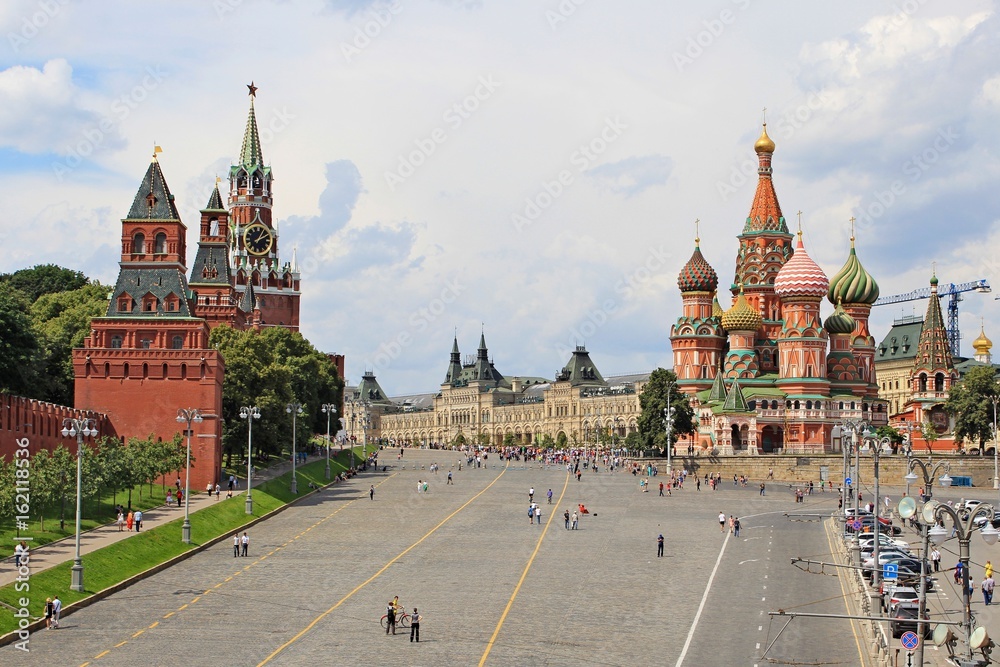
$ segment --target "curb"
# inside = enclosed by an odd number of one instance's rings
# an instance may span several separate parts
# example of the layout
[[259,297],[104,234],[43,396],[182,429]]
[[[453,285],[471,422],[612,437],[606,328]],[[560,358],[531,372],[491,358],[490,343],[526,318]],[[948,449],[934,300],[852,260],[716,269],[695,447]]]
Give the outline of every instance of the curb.
[[[179,563],[229,538],[233,531],[228,531],[202,544],[120,582],[64,607],[59,618],[68,616],[128,587]],[[279,507],[272,511],[238,527],[235,532],[248,528],[273,517],[308,498],[336,484],[336,481],[332,481]],[[40,618],[21,629],[12,631],[0,637],[0,647],[22,640],[20,633],[26,632],[30,635],[45,628],[44,618]],[[361,477],[360,473],[356,473],[352,478]]]

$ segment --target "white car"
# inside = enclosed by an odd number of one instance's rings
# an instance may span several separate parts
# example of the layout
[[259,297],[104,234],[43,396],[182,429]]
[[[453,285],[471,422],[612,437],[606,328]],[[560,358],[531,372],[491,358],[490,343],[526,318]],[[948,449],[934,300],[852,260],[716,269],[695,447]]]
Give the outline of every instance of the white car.
[[[902,559],[908,559],[912,558],[912,554],[898,550],[886,550],[879,553],[879,564],[881,566],[891,561]],[[863,572],[870,572],[874,567],[874,556],[862,560],[862,564]]]
[[[901,539],[895,539],[883,533],[879,533],[879,544],[880,548],[899,548],[903,550],[909,550],[909,543]],[[859,536],[859,546],[862,551],[866,550],[871,551],[875,537],[873,533],[864,533]]]

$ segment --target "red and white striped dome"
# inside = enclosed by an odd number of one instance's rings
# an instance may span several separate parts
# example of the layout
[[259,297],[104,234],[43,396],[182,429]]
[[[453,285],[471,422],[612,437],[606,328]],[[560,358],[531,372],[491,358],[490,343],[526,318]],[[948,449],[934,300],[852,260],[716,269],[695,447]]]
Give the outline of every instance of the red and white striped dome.
[[783,297],[809,297],[822,298],[826,296],[829,285],[829,280],[823,271],[811,258],[806,252],[800,234],[792,258],[786,262],[775,277],[774,288],[776,295]]

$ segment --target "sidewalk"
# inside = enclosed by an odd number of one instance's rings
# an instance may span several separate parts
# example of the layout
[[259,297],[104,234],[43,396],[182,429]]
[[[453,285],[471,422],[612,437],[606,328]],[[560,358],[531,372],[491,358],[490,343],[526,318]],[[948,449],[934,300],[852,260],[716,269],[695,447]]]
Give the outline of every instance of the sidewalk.
[[[31,574],[35,574],[75,558],[75,535],[36,548],[32,548],[29,542]],[[86,532],[81,533],[81,556],[138,534],[134,531],[119,530],[116,523],[112,522]],[[162,505],[143,512],[143,526],[147,529],[184,517],[184,504],[179,507],[175,504],[171,506]],[[245,486],[234,493],[233,499],[226,499],[224,495],[218,499],[203,492],[190,495],[190,510],[191,514],[219,502],[238,502],[234,500],[246,492]],[[291,470],[291,461],[285,461],[271,466],[259,472],[254,478],[254,486],[279,476]],[[3,561],[0,571],[0,586],[4,586],[15,582],[17,575],[13,557]]]

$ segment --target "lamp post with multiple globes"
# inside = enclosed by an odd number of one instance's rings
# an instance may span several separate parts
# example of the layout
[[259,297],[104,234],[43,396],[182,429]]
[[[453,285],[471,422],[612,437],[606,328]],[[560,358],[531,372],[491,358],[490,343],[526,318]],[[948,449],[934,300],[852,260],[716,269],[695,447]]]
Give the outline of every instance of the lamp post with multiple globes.
[[326,450],[326,455],[325,478],[329,480],[331,477],[330,454],[330,422],[331,416],[337,414],[337,409],[335,404],[329,403],[321,405],[321,410],[327,417]]
[[292,475],[291,479],[290,490],[293,495],[297,495],[297,474],[296,467],[297,463],[296,442],[296,436],[297,416],[304,415],[303,404],[296,401],[292,401],[287,404],[286,409],[286,413],[292,414],[293,422],[292,453]]
[[191,539],[190,508],[190,472],[191,450],[192,423],[199,423],[203,421],[203,417],[200,411],[196,408],[182,408],[178,410],[176,421],[179,423],[186,423],[187,427],[185,431],[187,445],[186,450],[185,503],[185,514],[182,526],[182,541],[190,545]]
[[83,568],[81,554],[81,518],[82,496],[82,463],[84,438],[95,437],[98,432],[93,420],[89,418],[76,419],[67,417],[63,422],[63,427],[61,432],[64,437],[75,437],[77,441],[77,474],[76,497],[75,538],[75,550],[74,563],[71,569],[71,590],[79,592],[84,591],[83,576]]
[[247,471],[247,491],[245,505],[245,510],[246,514],[253,514],[253,504],[251,495],[253,466],[252,465],[252,424],[254,419],[259,419],[261,415],[258,407],[254,406],[245,406],[240,408],[239,417],[247,420],[248,426],[248,448]]

